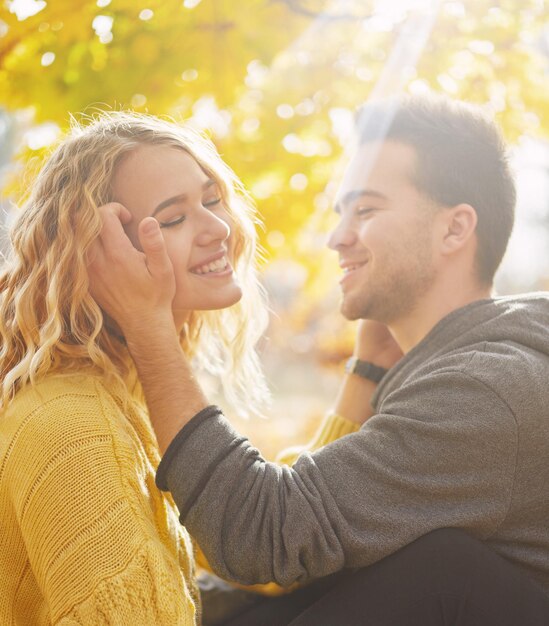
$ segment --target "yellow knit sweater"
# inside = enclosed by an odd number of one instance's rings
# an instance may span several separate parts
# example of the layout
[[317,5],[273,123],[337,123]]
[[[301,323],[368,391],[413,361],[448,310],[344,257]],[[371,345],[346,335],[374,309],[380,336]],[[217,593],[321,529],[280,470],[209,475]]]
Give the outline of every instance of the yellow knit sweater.
[[128,398],[128,408],[124,410],[122,397],[106,387],[100,378],[83,375],[51,376],[38,384],[20,391],[0,418],[0,624],[24,626],[60,625],[159,626],[193,625],[199,621],[199,603],[195,583],[192,546],[189,536],[179,523],[175,505],[155,488],[154,477],[159,458],[156,442],[144,409]]

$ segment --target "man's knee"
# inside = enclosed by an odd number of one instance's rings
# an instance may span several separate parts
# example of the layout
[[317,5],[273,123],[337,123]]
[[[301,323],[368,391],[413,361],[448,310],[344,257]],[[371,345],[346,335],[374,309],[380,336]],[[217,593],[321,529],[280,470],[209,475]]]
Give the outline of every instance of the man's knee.
[[447,556],[454,553],[461,554],[465,551],[476,550],[482,545],[480,541],[472,537],[466,532],[460,529],[454,528],[443,528],[436,529],[418,538],[411,545],[418,551],[422,551],[428,554],[443,554]]
[[417,539],[402,550],[407,554],[406,560],[413,564],[419,574],[443,585],[450,579],[454,581],[457,579],[468,580],[472,574],[486,558],[497,558],[481,541],[472,537],[465,531],[455,528],[443,528],[434,530]]

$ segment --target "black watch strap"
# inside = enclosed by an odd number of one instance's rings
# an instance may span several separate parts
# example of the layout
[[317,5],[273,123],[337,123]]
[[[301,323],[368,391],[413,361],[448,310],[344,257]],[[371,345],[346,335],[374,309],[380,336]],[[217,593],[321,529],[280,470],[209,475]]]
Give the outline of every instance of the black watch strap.
[[371,381],[379,383],[388,370],[370,362],[358,359],[355,355],[346,362],[345,371],[350,374],[355,374]]

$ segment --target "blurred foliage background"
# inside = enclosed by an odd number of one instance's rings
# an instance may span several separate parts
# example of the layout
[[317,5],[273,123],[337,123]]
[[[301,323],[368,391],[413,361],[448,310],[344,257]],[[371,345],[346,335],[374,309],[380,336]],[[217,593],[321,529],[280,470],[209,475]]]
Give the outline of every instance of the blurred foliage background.
[[498,280],[499,291],[510,292],[549,286],[549,36],[548,7],[545,0],[240,0],[3,0],[0,9],[0,184],[7,185],[4,195],[5,222],[9,222],[10,199],[20,182],[17,163],[40,159],[68,126],[71,115],[106,108],[130,108],[184,120],[209,133],[222,154],[254,196],[266,227],[260,236],[265,250],[264,277],[275,313],[263,355],[275,398],[271,412],[278,419],[258,424],[239,424],[270,454],[289,441],[306,438],[334,394],[341,362],[352,350],[353,328],[338,316],[337,265],[333,254],[325,250],[326,233],[333,221],[330,205],[345,159],[345,148],[352,140],[353,111],[381,86],[386,95],[401,90],[416,93],[432,90],[484,105],[494,112],[513,148],[519,184],[519,214],[513,240]]

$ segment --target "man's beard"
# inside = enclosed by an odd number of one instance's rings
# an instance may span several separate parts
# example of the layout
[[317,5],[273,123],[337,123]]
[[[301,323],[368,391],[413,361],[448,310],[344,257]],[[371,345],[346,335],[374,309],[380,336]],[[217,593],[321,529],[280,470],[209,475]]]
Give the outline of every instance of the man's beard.
[[416,242],[415,251],[396,261],[377,259],[377,265],[384,265],[383,271],[379,271],[377,276],[372,273],[359,294],[357,290],[353,293],[343,297],[341,312],[348,320],[369,319],[388,324],[409,314],[413,311],[419,301],[428,291],[434,282],[435,274],[428,246],[419,246]]

